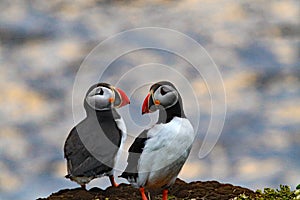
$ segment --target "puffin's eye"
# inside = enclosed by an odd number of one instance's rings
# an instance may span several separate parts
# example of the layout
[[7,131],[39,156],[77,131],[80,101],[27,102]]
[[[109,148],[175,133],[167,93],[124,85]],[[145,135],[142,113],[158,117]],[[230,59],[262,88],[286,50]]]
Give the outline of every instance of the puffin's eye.
[[103,95],[104,93],[103,89],[101,88],[99,89],[98,89],[95,95]]
[[161,87],[160,92],[163,96],[164,95],[169,92],[169,90],[163,87]]

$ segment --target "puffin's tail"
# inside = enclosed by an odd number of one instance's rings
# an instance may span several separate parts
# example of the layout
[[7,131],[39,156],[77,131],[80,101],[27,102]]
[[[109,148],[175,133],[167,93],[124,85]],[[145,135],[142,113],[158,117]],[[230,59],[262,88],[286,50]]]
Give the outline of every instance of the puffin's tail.
[[119,177],[118,175],[119,178],[132,179],[136,179],[136,178],[138,174],[137,173],[123,172]]
[[64,177],[70,179],[72,177],[70,176],[72,175],[68,174]]
[[124,178],[128,180],[128,181],[133,187],[138,188],[137,181],[138,173],[123,172],[120,176],[117,177],[122,178]]

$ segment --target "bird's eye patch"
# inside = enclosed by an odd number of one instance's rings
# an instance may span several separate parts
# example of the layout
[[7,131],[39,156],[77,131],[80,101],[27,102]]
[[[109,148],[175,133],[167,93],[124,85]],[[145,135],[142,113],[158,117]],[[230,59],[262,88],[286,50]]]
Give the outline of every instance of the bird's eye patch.
[[170,90],[164,87],[161,87],[160,92],[162,95],[163,95],[167,94]]
[[103,89],[101,88],[99,89],[98,89],[95,95],[103,95],[104,93]]

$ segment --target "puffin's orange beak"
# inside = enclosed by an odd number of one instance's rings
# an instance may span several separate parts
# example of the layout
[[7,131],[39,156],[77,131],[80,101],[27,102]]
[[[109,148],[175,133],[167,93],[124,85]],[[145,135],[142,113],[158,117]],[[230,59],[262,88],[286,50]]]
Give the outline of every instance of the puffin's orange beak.
[[142,114],[143,114],[151,112],[149,110],[149,103],[150,93],[148,93],[148,94],[144,100],[142,107]]
[[120,88],[115,88],[118,92],[120,94],[121,100],[121,104],[117,107],[121,107],[124,106],[128,104],[130,104],[130,100],[129,99],[123,90],[119,89]]

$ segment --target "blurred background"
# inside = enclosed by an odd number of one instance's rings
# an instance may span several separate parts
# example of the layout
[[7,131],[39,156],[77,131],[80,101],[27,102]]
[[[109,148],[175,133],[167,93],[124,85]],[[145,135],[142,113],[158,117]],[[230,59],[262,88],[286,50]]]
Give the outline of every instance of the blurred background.
[[[227,100],[227,113],[224,128],[217,144],[211,153],[203,159],[199,159],[197,155],[205,133],[200,132],[188,161],[179,176],[186,181],[203,180],[216,180],[255,189],[267,187],[277,187],[281,184],[286,184],[294,188],[300,181],[300,69],[299,48],[300,43],[299,0],[275,1],[230,1],[187,0],[177,1],[157,0],[149,2],[139,1],[72,0],[74,1],[0,0],[0,84],[1,88],[0,103],[0,199],[33,199],[46,196],[61,189],[79,187],[65,178],[66,170],[63,155],[63,146],[65,138],[74,124],[72,109],[72,90],[76,74],[82,61],[95,46],[105,39],[124,30],[140,27],[152,26],[174,29],[184,33],[196,40],[206,49],[219,68],[223,78]],[[203,95],[207,95],[203,82],[193,79],[190,72],[192,85],[199,88],[199,99]],[[109,181],[103,178],[91,182],[88,187],[108,187]],[[203,121],[209,120],[210,116],[205,103],[200,106]],[[144,57],[138,56],[142,63]]]

